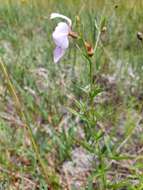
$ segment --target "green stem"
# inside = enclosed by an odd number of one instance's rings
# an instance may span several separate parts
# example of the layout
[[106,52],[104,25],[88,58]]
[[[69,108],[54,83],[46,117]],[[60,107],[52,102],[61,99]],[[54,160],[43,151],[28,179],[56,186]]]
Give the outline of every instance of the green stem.
[[93,73],[92,68],[93,70],[92,63],[91,61],[90,64],[90,90],[92,93],[93,85]]
[[86,56],[87,61],[88,59],[89,67],[89,73],[90,87],[90,92],[89,93],[91,103],[93,99],[92,97],[93,83],[93,65],[92,61],[90,57]]
[[55,174],[51,169],[51,168],[45,166],[45,164],[43,160],[40,155],[40,151],[38,146],[35,140],[32,130],[24,112],[22,106],[16,93],[15,87],[13,85],[9,77],[6,67],[1,58],[0,59],[0,68],[3,73],[4,76],[7,83],[7,85],[8,89],[14,100],[16,109],[21,119],[24,123],[24,125],[26,129],[28,132],[29,137],[33,147],[33,149],[36,155],[37,160],[38,160],[41,171],[45,177],[46,182],[47,180],[48,185],[53,186],[53,190],[58,189],[59,185],[57,181],[57,178]]
[[100,39],[101,32],[99,28],[98,33],[98,34],[96,42],[94,49],[94,55],[96,51],[99,43]]

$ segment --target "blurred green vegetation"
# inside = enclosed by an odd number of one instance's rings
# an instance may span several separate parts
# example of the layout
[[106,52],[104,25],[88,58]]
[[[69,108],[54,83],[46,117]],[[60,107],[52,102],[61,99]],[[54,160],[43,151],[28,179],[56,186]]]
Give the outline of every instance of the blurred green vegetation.
[[[78,49],[75,42],[71,40],[70,46],[60,64],[53,64],[53,50],[54,46],[51,35],[57,21],[52,21],[48,18],[52,12],[57,12],[65,15],[71,18],[73,22],[73,31],[82,31],[84,38],[94,46],[97,38],[97,32],[95,26],[95,21],[99,24],[102,17],[102,29],[100,42],[95,55],[93,58],[94,66],[95,83],[110,96],[110,100],[101,102],[96,104],[97,114],[96,112],[97,121],[102,122],[105,127],[105,134],[104,141],[106,146],[102,149],[101,154],[108,158],[112,157],[111,160],[122,160],[121,156],[127,151],[129,156],[137,157],[128,168],[129,171],[124,180],[120,180],[118,168],[115,179],[106,179],[107,175],[106,167],[98,167],[97,171],[93,171],[87,181],[88,187],[83,189],[94,190],[93,182],[95,178],[101,184],[96,189],[114,189],[141,190],[143,182],[142,174],[142,151],[140,154],[135,150],[143,145],[143,135],[140,130],[142,130],[143,88],[143,0],[39,0],[8,0],[4,1],[0,0],[0,55],[3,59],[7,67],[10,77],[14,84],[18,95],[23,105],[34,132],[35,138],[39,144],[42,157],[54,167],[59,174],[64,161],[71,159],[71,153],[74,148],[79,145],[75,139],[77,126],[82,125],[82,121],[77,122],[77,118],[67,111],[66,107],[75,107],[72,96],[78,100],[86,101],[86,95],[81,91],[81,87],[84,88],[88,85],[88,65]],[[1,72],[0,77],[0,170],[0,182],[5,180],[11,188],[16,189],[16,179],[11,172],[20,173],[19,189],[24,189],[24,176],[28,176],[33,183],[39,183],[39,189],[48,189],[45,182],[37,167],[35,156],[28,138],[24,136],[22,124],[15,111],[13,101],[6,87],[6,83]],[[116,149],[125,140],[125,150],[121,151],[121,155],[117,154]],[[81,144],[86,149],[94,153],[90,148],[89,143],[85,138]],[[103,136],[100,132],[95,135],[97,139]],[[66,122],[67,132],[62,121]],[[109,168],[108,173],[112,172],[112,168]],[[93,135],[91,131],[89,131],[89,136]]]

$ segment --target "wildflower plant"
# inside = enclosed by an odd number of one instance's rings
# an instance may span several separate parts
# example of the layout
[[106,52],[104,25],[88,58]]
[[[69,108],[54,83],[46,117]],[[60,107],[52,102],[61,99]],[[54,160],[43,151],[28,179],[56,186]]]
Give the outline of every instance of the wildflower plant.
[[69,36],[75,39],[76,46],[83,57],[87,62],[89,70],[88,75],[88,85],[84,87],[80,87],[81,94],[84,94],[84,98],[72,98],[72,100],[75,103],[73,107],[67,108],[71,113],[79,118],[83,123],[82,127],[84,132],[85,138],[83,139],[77,139],[76,137],[73,139],[74,143],[83,147],[88,151],[95,156],[95,160],[94,167],[89,178],[89,183],[87,189],[95,189],[93,185],[95,180],[97,182],[99,189],[106,189],[114,187],[114,184],[108,180],[108,172],[111,168],[113,162],[117,160],[121,160],[128,159],[128,156],[125,156],[120,153],[121,148],[123,147],[126,142],[127,138],[119,145],[115,143],[113,138],[107,133],[105,128],[98,122],[98,118],[100,114],[97,109],[97,105],[95,102],[95,97],[103,91],[101,88],[96,85],[94,78],[94,73],[97,69],[95,59],[93,59],[94,55],[96,59],[96,56],[98,47],[104,47],[100,40],[102,32],[106,30],[105,23],[105,19],[102,15],[99,24],[95,19],[95,28],[97,32],[95,44],[91,45],[88,41],[84,39],[84,34],[80,33],[73,32],[72,25],[72,21],[67,17],[63,15],[56,13],[51,13],[51,19],[56,18],[60,18],[65,19],[68,23],[59,23],[53,33],[53,39],[56,45],[56,49],[54,51],[54,62],[59,62],[69,45]]
[[[98,157],[99,163],[98,167],[97,165],[97,170],[102,168],[104,171],[106,168],[104,161],[104,146],[101,147],[101,139],[103,142],[104,136],[104,130],[102,129],[97,128],[97,117],[98,115],[94,102],[95,97],[100,93],[101,93],[101,89],[95,84],[94,80],[94,76],[95,62],[92,58],[95,54],[97,49],[100,38],[100,27],[96,28],[98,32],[97,39],[94,47],[88,42],[84,39],[84,35],[80,33],[80,34],[77,33],[72,31],[72,21],[67,17],[63,15],[56,13],[52,13],[50,19],[56,18],[60,18],[64,19],[68,22],[67,23],[59,22],[52,35],[55,45],[56,43],[56,48],[54,51],[54,62],[57,63],[61,58],[64,54],[69,45],[69,36],[75,39],[77,44],[78,50],[82,55],[82,57],[86,60],[89,67],[89,74],[88,72],[89,84],[85,87],[81,87],[80,89],[82,94],[85,94],[86,99],[81,99],[79,100],[75,98],[74,100],[75,104],[75,108],[68,108],[69,111],[76,116],[77,116],[84,122],[84,126],[83,128],[85,135],[86,140],[81,141],[83,140],[74,139],[75,143],[79,144]],[[104,187],[106,186],[105,181],[105,176],[100,176],[102,179],[102,183]],[[102,20],[100,24],[101,26],[102,24]],[[97,23],[96,22],[96,27],[97,27]]]

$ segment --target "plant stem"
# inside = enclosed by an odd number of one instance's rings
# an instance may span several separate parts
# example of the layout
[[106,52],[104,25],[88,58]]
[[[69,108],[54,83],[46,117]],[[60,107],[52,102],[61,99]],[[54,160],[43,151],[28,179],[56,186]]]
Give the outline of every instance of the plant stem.
[[[52,190],[58,189],[60,188],[55,188],[59,185],[57,181],[57,177],[54,172],[54,171],[51,170],[51,168],[45,166],[45,164],[43,160],[40,155],[40,151],[35,139],[31,128],[28,120],[25,113],[24,112],[22,106],[18,97],[16,93],[16,92],[15,88],[10,79],[5,65],[1,58],[0,59],[0,68],[3,73],[4,76],[7,83],[7,86],[10,93],[14,100],[16,109],[18,113],[19,116],[24,123],[24,125],[26,129],[28,132],[29,137],[33,147],[33,149],[36,155],[37,160],[38,160],[41,171],[45,177],[46,182],[52,187],[53,185],[54,187],[54,189]],[[56,187],[54,186],[56,185]]]
[[100,39],[101,32],[99,28],[98,33],[98,34],[96,42],[94,49],[94,55],[96,51],[99,43]]
[[93,98],[92,98],[93,84],[93,63],[90,57],[86,57],[87,60],[89,64],[89,73],[90,87],[90,92],[89,93],[91,105],[92,105]]

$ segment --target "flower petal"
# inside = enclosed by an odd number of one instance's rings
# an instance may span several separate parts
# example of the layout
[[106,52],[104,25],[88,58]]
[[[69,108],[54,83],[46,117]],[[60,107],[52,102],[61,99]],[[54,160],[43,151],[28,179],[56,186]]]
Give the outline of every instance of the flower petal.
[[52,35],[53,37],[53,39],[55,43],[58,47],[60,47],[64,49],[68,48],[69,44],[68,35],[70,30],[69,26],[65,23],[64,22],[60,22],[55,29],[55,30]]
[[71,27],[72,23],[71,19],[61,14],[57,13],[53,13],[50,15],[50,19],[58,18],[62,18],[66,20]]
[[57,46],[54,51],[54,62],[57,63],[61,58],[64,54],[65,53],[65,49],[61,49],[63,48]]
[[56,32],[59,33],[63,33],[68,35],[69,31],[70,33],[70,28],[67,23],[63,22],[59,22],[55,29]]

